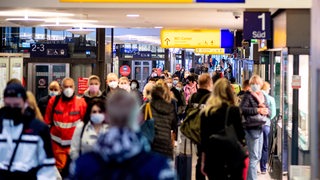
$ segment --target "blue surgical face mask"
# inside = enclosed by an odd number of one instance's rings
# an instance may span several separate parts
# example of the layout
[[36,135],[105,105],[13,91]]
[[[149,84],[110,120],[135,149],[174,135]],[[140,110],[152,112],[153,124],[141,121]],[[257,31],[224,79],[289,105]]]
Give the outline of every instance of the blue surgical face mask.
[[177,87],[175,88],[179,91],[183,90],[181,88]]
[[252,84],[251,86],[251,90],[254,92],[259,92],[261,88],[259,84]]

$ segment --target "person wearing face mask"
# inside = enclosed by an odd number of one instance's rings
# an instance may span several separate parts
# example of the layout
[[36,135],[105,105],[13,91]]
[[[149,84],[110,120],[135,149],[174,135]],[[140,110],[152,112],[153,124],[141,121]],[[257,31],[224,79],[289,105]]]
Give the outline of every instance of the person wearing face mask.
[[195,80],[194,76],[188,76],[186,79],[186,83],[187,83],[184,88],[184,91],[186,99],[186,103],[188,104],[189,98],[190,98],[192,94],[196,93],[198,89],[196,80]]
[[92,151],[93,147],[93,146],[96,142],[98,138],[99,134],[105,133],[107,130],[108,125],[105,122],[105,101],[101,99],[97,98],[94,98],[88,105],[88,107],[83,121],[79,123],[78,124],[73,135],[71,143],[70,156],[73,161],[77,159],[77,158],[85,153]]
[[127,92],[131,92],[131,89],[129,79],[126,77],[121,77],[119,80],[119,88],[126,90]]
[[274,124],[271,122],[276,116],[276,105],[274,97],[273,97],[269,95],[270,89],[270,85],[269,83],[265,81],[261,89],[265,97],[266,97],[267,103],[270,108],[271,114],[270,112],[270,117],[267,121],[265,125],[263,127],[263,143],[262,154],[260,162],[260,170],[262,174],[265,174],[267,169],[268,156],[269,144],[269,135],[270,131],[271,123]]
[[67,77],[62,80],[62,92],[61,96],[52,97],[49,101],[46,111],[45,118],[45,122],[51,127],[50,131],[52,140],[52,144],[56,161],[56,165],[62,177],[66,177],[68,172],[69,156],[71,141],[74,131],[78,123],[79,123],[83,120],[86,111],[87,105],[83,97],[77,97],[74,92],[75,87],[74,80],[71,78]]
[[0,180],[15,179],[44,179],[53,180],[57,179],[55,165],[54,167],[55,161],[52,150],[50,134],[48,126],[46,124],[35,118],[35,112],[28,106],[26,91],[22,85],[18,83],[12,83],[7,86],[4,91],[4,107],[0,109]]
[[103,96],[108,97],[106,96],[110,93],[108,92],[112,92],[116,91],[117,87],[118,89],[118,80],[119,82],[118,76],[114,73],[109,73],[107,76],[106,81],[107,87],[105,91],[103,92]]
[[101,84],[99,76],[93,75],[88,78],[88,89],[85,91],[83,96],[87,104],[91,104],[89,103],[95,98],[103,99],[106,97],[104,96],[103,96],[101,91],[100,90],[100,84]]
[[40,98],[39,102],[38,100],[38,105],[41,113],[44,118],[45,115],[47,106],[49,101],[51,97],[55,96],[60,95],[61,91],[61,89],[59,83],[57,81],[53,81],[49,84],[48,91],[48,95],[44,97]]
[[263,82],[259,75],[255,75],[250,78],[249,82],[251,89],[250,91],[246,91],[241,101],[240,106],[244,120],[243,124],[245,131],[245,137],[248,148],[249,156],[249,165],[247,177],[247,180],[257,180],[257,166],[261,158],[262,149],[263,141],[263,135],[262,130],[263,126],[266,122],[266,121],[270,116],[270,110],[265,95],[261,91],[261,87],[263,84]]
[[[178,115],[180,114],[178,112],[180,107],[180,110],[182,105],[183,107],[183,103],[184,104],[182,99],[180,95],[180,93],[173,85],[173,79],[171,78],[167,78],[165,81],[167,84],[170,90],[173,94],[175,99],[176,99],[176,103],[177,109],[176,107],[177,111],[177,115]],[[178,118],[179,121],[178,122],[182,119],[179,118],[179,115]]]
[[141,133],[139,127],[139,106],[135,96],[122,89],[120,89],[115,92],[108,95],[106,105],[107,109],[106,118],[110,126],[107,132],[100,135],[92,151],[81,156],[72,164],[70,179],[75,180],[102,179],[135,179],[140,180],[144,179],[153,180],[172,180],[176,179],[176,175],[170,161],[164,156],[152,152],[148,141]]
[[141,91],[139,90],[140,86],[139,82],[136,80],[131,80],[130,84],[131,90],[131,92],[135,94],[137,97],[139,101],[138,101],[141,106],[143,102],[143,95]]

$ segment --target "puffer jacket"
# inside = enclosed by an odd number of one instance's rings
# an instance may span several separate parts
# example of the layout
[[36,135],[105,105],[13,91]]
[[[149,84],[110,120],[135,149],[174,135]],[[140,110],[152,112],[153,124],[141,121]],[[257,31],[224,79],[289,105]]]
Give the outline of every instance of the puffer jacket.
[[[177,123],[175,110],[173,104],[169,103],[162,99],[152,99],[150,102],[152,113],[155,123],[155,136],[154,140],[152,144],[152,150],[159,153],[167,156],[171,158],[172,160],[173,156],[173,149],[171,135],[171,130],[175,130],[175,127]],[[144,113],[145,106],[142,108]]]

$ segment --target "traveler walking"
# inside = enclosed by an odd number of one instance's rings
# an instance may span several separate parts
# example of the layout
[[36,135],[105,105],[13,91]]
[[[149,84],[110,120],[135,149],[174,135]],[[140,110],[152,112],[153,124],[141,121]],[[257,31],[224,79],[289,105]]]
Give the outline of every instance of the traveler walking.
[[270,85],[269,83],[265,81],[261,89],[263,93],[266,98],[267,103],[270,108],[270,118],[268,118],[266,124],[262,127],[263,137],[263,142],[262,153],[260,163],[260,170],[262,174],[265,174],[267,169],[268,155],[269,157],[268,151],[269,153],[269,136],[271,124],[271,122],[276,116],[276,106],[275,99],[271,96],[269,95],[270,89]]
[[[206,102],[210,95],[211,90],[212,92],[213,84],[210,76],[208,73],[205,73],[201,74],[198,81],[199,81],[199,88],[197,92],[193,94],[189,100],[186,110],[187,113],[189,108],[190,109],[191,106],[198,106],[199,103],[204,104],[206,104]],[[205,176],[201,173],[201,159],[203,150],[202,149],[200,144],[197,144],[197,158],[198,156],[196,167],[196,180],[205,180]]]
[[261,87],[263,84],[263,82],[259,75],[255,75],[250,78],[249,83],[252,90],[245,92],[240,104],[240,107],[242,111],[242,115],[244,116],[244,124],[246,136],[246,140],[248,148],[249,156],[249,166],[247,180],[257,180],[257,166],[261,158],[261,156],[263,141],[262,127],[266,122],[268,118],[270,111],[267,104],[267,101],[264,95],[261,91]]
[[146,138],[139,133],[138,114],[139,106],[135,97],[124,90],[120,89],[112,94],[107,98],[107,114],[109,121],[110,127],[107,133],[101,135],[98,140],[92,152],[85,154],[78,159],[71,170],[71,179],[78,180],[86,180],[91,179],[100,180],[111,179],[109,180],[124,179],[137,179],[160,180],[172,180],[176,179],[176,176],[169,160],[161,155],[150,152],[150,147]]
[[60,95],[61,93],[61,88],[58,82],[57,81],[53,81],[49,84],[48,91],[48,95],[41,98],[40,99],[38,102],[38,105],[41,113],[44,118],[45,115],[47,106],[50,98],[54,96]]
[[72,137],[77,124],[83,120],[87,105],[84,99],[79,97],[75,96],[74,91],[75,86],[72,78],[67,77],[62,80],[62,89],[63,93],[59,96],[52,97],[49,101],[48,106],[46,110],[45,121],[50,127],[50,131],[52,140],[52,145],[54,152],[54,156],[56,160],[56,165],[63,178],[64,177],[67,176],[69,159],[69,155],[71,142]]
[[[213,91],[210,97],[207,101],[206,106],[203,110],[201,116],[201,146],[203,151],[202,156],[202,164],[201,169],[204,175],[208,176],[209,180],[220,180],[227,179],[238,180],[242,179],[242,174],[244,166],[245,153],[242,149],[245,144],[244,138],[245,134],[241,122],[240,109],[235,105],[235,101],[231,85],[226,78],[221,78],[214,84]],[[231,127],[234,129],[234,137],[235,143],[226,145],[218,141],[214,141],[213,136],[221,136],[226,135],[228,132],[227,128]],[[226,139],[231,137],[225,137]]]
[[100,88],[101,82],[99,77],[95,75],[93,75],[88,78],[88,89],[85,91],[83,96],[87,104],[90,104],[93,98],[94,99],[98,98],[101,99],[105,99],[105,96],[103,96],[101,90],[100,92]]
[[39,120],[35,118],[35,112],[27,105],[27,96],[24,88],[21,84],[13,83],[7,86],[4,91],[4,107],[0,109],[0,180],[21,179],[28,179],[32,180],[39,179],[50,179],[54,180],[57,179],[55,168],[55,158],[54,160],[51,144],[51,140],[48,126]]

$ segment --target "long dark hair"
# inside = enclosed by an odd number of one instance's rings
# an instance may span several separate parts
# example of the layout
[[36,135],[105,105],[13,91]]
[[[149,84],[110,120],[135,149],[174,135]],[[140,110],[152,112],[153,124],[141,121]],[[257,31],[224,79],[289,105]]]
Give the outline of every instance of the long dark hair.
[[94,105],[95,107],[95,105],[98,106],[101,110],[103,112],[105,112],[106,111],[105,100],[103,100],[100,98],[93,98],[95,99],[91,99],[93,100],[88,104],[85,115],[83,120],[84,124],[87,124],[90,120],[91,111]]

